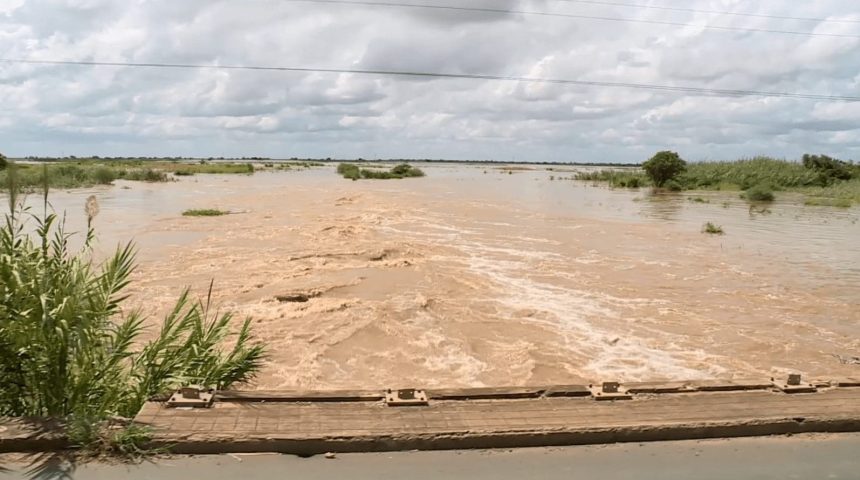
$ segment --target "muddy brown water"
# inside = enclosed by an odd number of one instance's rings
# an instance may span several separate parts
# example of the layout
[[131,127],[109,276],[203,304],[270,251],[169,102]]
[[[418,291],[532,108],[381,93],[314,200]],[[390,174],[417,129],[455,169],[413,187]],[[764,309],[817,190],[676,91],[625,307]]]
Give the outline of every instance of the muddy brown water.
[[[139,247],[140,265],[134,276],[130,306],[142,307],[155,325],[186,284],[202,297],[211,279],[215,279],[214,299],[219,308],[254,318],[255,335],[267,344],[270,356],[253,388],[346,388],[531,385],[609,380],[629,381],[759,377],[797,372],[820,377],[860,374],[860,366],[840,361],[860,354],[860,210],[802,206],[801,198],[786,193],[766,211],[752,209],[733,192],[704,192],[654,196],[646,190],[614,190],[559,178],[573,173],[536,168],[509,173],[490,166],[427,165],[425,178],[390,181],[347,181],[335,175],[333,167],[240,176],[197,175],[166,184],[118,182],[115,186],[51,194],[53,208],[67,211],[71,227],[80,228],[85,197],[95,193],[100,203],[98,252],[103,255],[119,242],[133,239]],[[221,208],[236,214],[210,218],[181,217],[186,208]],[[699,231],[706,220],[724,226],[725,236],[710,236]],[[710,203],[690,201],[700,196]]]

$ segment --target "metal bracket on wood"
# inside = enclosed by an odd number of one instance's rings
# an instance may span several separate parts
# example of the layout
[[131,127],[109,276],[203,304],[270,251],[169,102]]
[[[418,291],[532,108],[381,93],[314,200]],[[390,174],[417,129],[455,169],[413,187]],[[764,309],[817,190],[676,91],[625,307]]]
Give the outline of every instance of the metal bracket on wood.
[[592,396],[595,400],[628,400],[632,399],[632,395],[617,382],[604,382],[600,385],[596,385],[590,384],[589,386]]
[[213,404],[215,397],[215,389],[207,389],[201,386],[194,385],[183,387],[172,395],[166,402],[166,406],[172,408],[186,407],[187,408],[209,408]]
[[774,387],[785,393],[813,393],[817,391],[817,388],[809,383],[803,382],[800,374],[790,374],[785,381],[779,380],[779,381],[774,378],[770,378]]
[[396,390],[388,389],[385,393],[385,404],[388,406],[424,406],[428,405],[428,399],[424,390],[416,389],[404,389]]

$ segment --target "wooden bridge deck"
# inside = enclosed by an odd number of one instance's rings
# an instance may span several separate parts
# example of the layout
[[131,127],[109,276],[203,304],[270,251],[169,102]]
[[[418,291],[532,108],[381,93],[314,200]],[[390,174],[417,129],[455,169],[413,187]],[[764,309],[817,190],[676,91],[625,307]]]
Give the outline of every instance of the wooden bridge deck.
[[787,394],[769,387],[769,382],[701,382],[697,384],[641,384],[625,386],[635,394],[631,400],[596,401],[584,386],[496,389],[457,389],[428,391],[428,406],[395,407],[384,405],[382,392],[224,392],[210,409],[168,408],[161,402],[149,402],[134,420],[153,426],[155,444],[171,444],[177,453],[274,452],[308,455],[330,452],[351,452],[423,449],[498,448],[751,436],[794,433],[860,431],[860,380],[821,384],[818,392]]

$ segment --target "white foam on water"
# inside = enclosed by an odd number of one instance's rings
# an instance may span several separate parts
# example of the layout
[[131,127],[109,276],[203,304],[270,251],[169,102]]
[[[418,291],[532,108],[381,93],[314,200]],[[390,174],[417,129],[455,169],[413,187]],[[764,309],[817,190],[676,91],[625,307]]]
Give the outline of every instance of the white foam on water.
[[535,243],[554,245],[562,245],[562,242],[557,241],[544,238],[516,235],[518,236],[505,237],[512,239],[526,242]]
[[[534,248],[536,243],[551,245],[552,241],[536,242],[534,238],[511,235],[498,240],[506,243],[497,244],[472,230],[464,230],[442,221],[434,222],[425,217],[420,219],[423,233],[394,229],[390,230],[402,235],[418,236],[422,239],[441,241],[446,247],[455,248],[464,254],[459,257],[446,257],[449,262],[461,263],[472,273],[489,281],[495,287],[471,301],[496,305],[497,315],[513,322],[532,324],[556,333],[559,340],[543,347],[559,357],[572,359],[561,366],[584,378],[636,381],[659,379],[684,379],[713,378],[725,374],[723,358],[706,352],[677,346],[684,340],[682,336],[656,330],[650,330],[648,338],[641,338],[621,316],[620,309],[662,303],[654,300],[621,298],[598,292],[547,283],[530,278],[538,270],[542,276],[555,275],[568,281],[576,281],[575,276],[558,268],[552,271],[552,263],[565,262],[591,264],[606,261],[595,251],[589,251],[586,255],[572,259],[558,253]],[[457,355],[450,357],[442,356],[440,366],[450,362],[466,377],[479,374],[478,368],[462,370]],[[434,230],[445,234],[425,233]],[[525,310],[529,315],[517,315]],[[445,332],[435,332],[443,337]]]
[[[521,251],[508,247],[503,248],[488,246],[475,242],[460,246],[468,255],[466,262],[470,270],[489,279],[497,288],[490,294],[493,300],[505,307],[502,311],[537,310],[541,315],[531,315],[525,318],[509,316],[511,321],[539,324],[550,327],[560,335],[559,346],[575,357],[585,356],[592,359],[584,364],[571,366],[580,376],[598,378],[607,376],[628,381],[668,378],[675,379],[708,378],[722,374],[725,370],[719,367],[718,358],[700,351],[692,351],[671,345],[677,336],[663,332],[656,333],[655,338],[637,338],[629,331],[597,325],[591,320],[596,319],[615,321],[621,326],[625,325],[616,307],[654,302],[634,299],[624,299],[588,291],[569,288],[529,279],[529,272],[533,270],[532,259],[557,257],[555,253],[530,250]],[[499,251],[506,255],[505,261],[494,257]],[[509,260],[515,252],[520,252],[520,260]],[[606,338],[617,338],[613,345],[607,344]],[[655,341],[662,345],[654,346]]]
[[[419,335],[409,340],[409,344],[417,349],[423,359],[422,365],[432,374],[426,379],[428,386],[435,386],[448,383],[444,380],[433,382],[434,378],[438,379],[453,376],[464,384],[472,386],[484,386],[484,383],[478,380],[479,376],[487,370],[487,364],[467,352],[467,347],[461,343],[453,340],[443,333],[439,328],[434,326],[429,328],[422,328]],[[425,319],[430,320],[429,315],[423,315]],[[431,322],[421,322],[421,325],[426,325]]]

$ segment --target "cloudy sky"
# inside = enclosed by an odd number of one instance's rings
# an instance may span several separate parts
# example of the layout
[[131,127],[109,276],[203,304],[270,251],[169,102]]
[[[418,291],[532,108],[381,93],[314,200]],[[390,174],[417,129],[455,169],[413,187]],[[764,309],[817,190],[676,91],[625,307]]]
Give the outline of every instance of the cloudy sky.
[[[794,158],[805,152],[820,152],[860,161],[860,103],[781,98],[719,98],[648,90],[469,79],[410,79],[356,74],[0,64],[0,151],[10,155],[151,155],[376,158],[392,157],[558,161],[641,161],[657,150],[671,148],[691,160],[726,159],[763,154]],[[855,0],[784,1],[780,0],[616,0],[625,3],[824,19],[831,21],[806,21],[600,5],[560,0],[400,0],[412,3],[467,6],[684,23],[695,26],[673,26],[545,16],[312,3],[277,0],[0,0],[0,58],[401,70],[513,76],[860,96],[860,3]],[[809,36],[702,29],[701,25],[840,34],[850,36]]]

